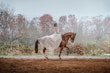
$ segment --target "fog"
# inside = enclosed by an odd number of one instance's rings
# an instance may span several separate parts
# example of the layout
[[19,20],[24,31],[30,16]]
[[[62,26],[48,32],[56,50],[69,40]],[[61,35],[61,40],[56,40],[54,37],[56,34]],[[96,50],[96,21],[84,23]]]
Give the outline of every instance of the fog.
[[[48,0],[44,1],[40,0],[41,1],[36,0],[36,1],[31,0],[25,1],[27,0],[0,0],[0,48],[4,49],[1,51],[8,50],[3,48],[10,48],[10,44],[12,50],[12,47],[17,48],[21,48],[26,49],[27,47],[30,48],[34,46],[36,39],[40,38],[44,36],[53,34],[54,32],[53,24],[54,22],[58,23],[60,31],[60,34],[63,34],[67,32],[72,32],[76,33],[74,44],[83,47],[84,50],[85,48],[86,53],[90,53],[93,55],[95,55],[105,53],[110,53],[110,49],[109,51],[110,45],[110,1],[108,0],[82,0],[84,1],[76,0],[68,0],[70,1],[64,0]],[[4,52],[0,52],[1,53],[5,54],[4,53]]]

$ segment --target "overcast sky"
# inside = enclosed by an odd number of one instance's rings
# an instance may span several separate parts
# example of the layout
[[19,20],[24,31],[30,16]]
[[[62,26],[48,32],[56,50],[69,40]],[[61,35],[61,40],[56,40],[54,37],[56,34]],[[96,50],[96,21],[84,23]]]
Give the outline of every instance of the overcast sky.
[[42,16],[42,15],[47,13],[52,15],[54,19],[54,20],[58,20],[58,17],[62,15],[76,14],[75,15],[77,16],[75,17],[90,16],[96,16],[101,14],[102,15],[110,15],[110,0],[0,0],[0,2],[2,2],[8,4],[13,8],[15,9],[15,14],[22,14],[31,19],[32,18],[38,16],[36,17]]

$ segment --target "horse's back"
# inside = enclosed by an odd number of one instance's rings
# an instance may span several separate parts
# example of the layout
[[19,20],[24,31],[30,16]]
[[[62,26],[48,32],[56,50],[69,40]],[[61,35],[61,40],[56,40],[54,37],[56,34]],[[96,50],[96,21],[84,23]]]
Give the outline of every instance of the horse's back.
[[46,36],[39,38],[39,41],[42,46],[48,49],[55,49],[59,47],[60,43],[62,40],[61,34],[51,34],[53,35]]

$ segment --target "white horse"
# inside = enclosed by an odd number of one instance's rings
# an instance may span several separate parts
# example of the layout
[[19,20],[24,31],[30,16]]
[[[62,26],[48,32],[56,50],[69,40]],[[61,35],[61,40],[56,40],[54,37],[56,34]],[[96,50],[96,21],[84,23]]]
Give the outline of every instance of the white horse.
[[[67,46],[68,40],[71,39],[71,42],[75,42],[74,41],[76,35],[77,34],[72,32],[68,32],[66,33],[61,36],[61,34],[54,34],[49,36],[45,36],[36,40],[35,45],[35,51],[37,54],[38,50],[38,44],[40,44],[43,48],[43,53],[46,59],[47,58],[48,59],[46,55],[45,56],[45,51],[46,49],[51,50],[53,50],[57,48],[60,48],[59,58],[62,59],[60,58],[61,54],[61,53],[64,48],[68,48],[69,51],[69,48]],[[68,54],[69,54],[69,53],[68,52]]]
[[55,34],[57,33],[47,36],[42,37],[36,40],[35,47],[35,51],[37,54],[38,50],[38,44],[42,46],[41,47],[43,48],[43,51],[44,57],[48,59],[47,55],[45,53],[46,50],[54,50],[58,48],[62,40],[61,34]]

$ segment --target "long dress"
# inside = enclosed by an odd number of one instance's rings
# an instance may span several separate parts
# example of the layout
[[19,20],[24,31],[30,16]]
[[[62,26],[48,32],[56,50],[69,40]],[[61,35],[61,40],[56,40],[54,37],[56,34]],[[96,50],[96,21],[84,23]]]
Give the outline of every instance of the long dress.
[[[53,29],[55,30],[55,33],[51,35],[42,37],[43,38],[39,38],[40,45],[44,48],[48,49],[48,50],[52,51],[58,48],[62,40],[61,34],[59,34],[59,29],[57,28]],[[57,30],[56,31],[56,29],[57,29]]]

